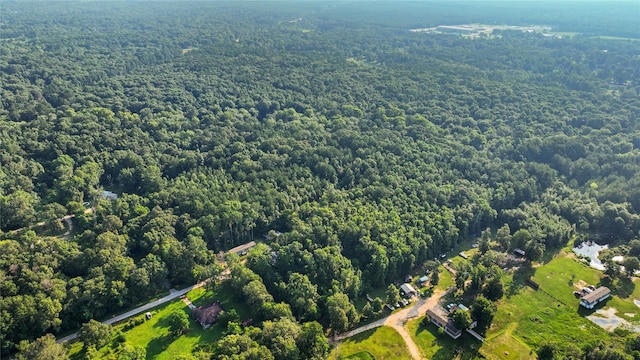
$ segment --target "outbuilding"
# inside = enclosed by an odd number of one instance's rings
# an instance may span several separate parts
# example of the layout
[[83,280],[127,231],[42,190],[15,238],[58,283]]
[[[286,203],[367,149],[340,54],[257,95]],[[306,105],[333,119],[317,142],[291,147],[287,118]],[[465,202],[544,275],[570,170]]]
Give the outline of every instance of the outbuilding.
[[400,290],[403,296],[408,297],[412,297],[417,295],[417,291],[411,284],[405,283],[403,285],[402,283]]

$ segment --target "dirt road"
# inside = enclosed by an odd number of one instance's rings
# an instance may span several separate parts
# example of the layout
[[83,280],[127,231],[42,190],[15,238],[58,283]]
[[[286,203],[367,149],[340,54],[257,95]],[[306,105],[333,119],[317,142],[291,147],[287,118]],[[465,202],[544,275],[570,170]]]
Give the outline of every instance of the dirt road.
[[419,349],[411,337],[405,326],[408,320],[416,318],[425,314],[427,310],[435,306],[443,296],[449,293],[452,289],[445,290],[436,290],[430,298],[417,300],[413,306],[404,309],[384,318],[355,329],[351,331],[335,336],[332,340],[335,343],[368,330],[387,325],[393,328],[399,333],[406,343],[411,355],[413,359],[418,360],[423,359]]

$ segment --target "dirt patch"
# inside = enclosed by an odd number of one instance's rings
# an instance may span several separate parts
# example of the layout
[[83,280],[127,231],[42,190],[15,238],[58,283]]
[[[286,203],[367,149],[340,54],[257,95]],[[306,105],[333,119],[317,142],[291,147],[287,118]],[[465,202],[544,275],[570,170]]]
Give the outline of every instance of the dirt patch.
[[591,321],[608,331],[612,331],[616,328],[622,326],[627,327],[631,324],[624,319],[616,315],[617,309],[610,307],[609,308],[603,309],[598,310],[591,315],[586,317]]
[[578,280],[578,281],[573,283],[574,287],[579,288],[577,289],[582,289],[588,286],[589,284],[582,280]]

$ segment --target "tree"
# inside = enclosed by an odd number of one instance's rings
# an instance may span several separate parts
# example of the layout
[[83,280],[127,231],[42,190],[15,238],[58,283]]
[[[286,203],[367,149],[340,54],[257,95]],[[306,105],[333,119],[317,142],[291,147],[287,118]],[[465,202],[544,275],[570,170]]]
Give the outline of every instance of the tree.
[[369,318],[374,314],[373,308],[370,302],[368,302],[363,306],[362,313],[363,317],[368,319]]
[[63,360],[68,358],[67,352],[61,344],[57,344],[54,336],[49,333],[31,342],[24,340],[19,343],[17,347],[19,352],[15,355],[17,360]]
[[380,312],[383,308],[384,307],[384,303],[381,298],[377,297],[376,297],[372,303],[372,310],[376,313]]
[[138,346],[133,346],[126,344],[118,355],[118,360],[142,360],[146,359],[146,351],[144,347]]
[[471,307],[471,314],[472,318],[478,322],[478,329],[483,330],[489,328],[497,310],[496,306],[492,302],[486,298],[482,297],[477,297],[474,301]]
[[430,282],[431,285],[434,286],[438,285],[439,281],[439,277],[440,277],[438,268],[437,268],[435,269],[434,269],[431,275]]
[[608,277],[612,279],[620,278],[621,274],[621,265],[616,262],[610,259],[609,259],[603,262],[603,264],[605,268],[604,270],[604,274]]
[[628,255],[633,256],[640,256],[640,240],[636,239],[629,241],[629,248]]
[[297,345],[300,350],[300,359],[322,360],[326,359],[329,349],[329,342],[325,335],[322,327],[318,322],[312,321],[303,324],[301,333],[296,341]]
[[512,237],[510,228],[508,224],[505,224],[497,230],[496,236],[496,240],[500,246],[504,251],[508,250],[511,243]]
[[539,360],[554,360],[559,352],[559,350],[557,344],[546,342],[536,351]]
[[640,261],[637,257],[633,256],[625,256],[623,260],[622,265],[624,266],[627,276],[633,276],[633,275],[636,270],[640,270]]
[[179,336],[183,334],[189,330],[190,324],[188,315],[183,311],[179,310],[172,313],[169,318],[170,331],[173,336]]
[[78,333],[78,338],[84,343],[84,347],[87,348],[93,346],[97,349],[99,349],[108,343],[110,339],[112,331],[112,327],[110,325],[104,324],[92,319],[87,323],[83,324]]
[[337,333],[344,332],[357,322],[358,318],[358,314],[354,305],[350,302],[348,297],[346,294],[337,292],[327,298],[327,306],[331,328]]
[[499,276],[494,276],[488,281],[484,288],[483,293],[487,299],[492,300],[490,301],[495,301],[501,298],[504,294],[504,288],[502,280]]
[[396,305],[401,299],[398,288],[393,284],[390,284],[387,289],[386,292],[386,298],[387,304],[391,305],[392,306],[396,306]]
[[488,228],[483,231],[482,230],[481,236],[478,242],[478,250],[480,254],[483,254],[487,252],[490,248],[491,229],[489,228]]
[[292,273],[286,286],[283,285],[291,306],[294,313],[298,319],[315,319],[318,312],[318,308],[316,302],[319,297],[317,290],[317,286],[311,283],[307,275],[298,273]]
[[530,240],[532,240],[532,236],[528,229],[520,229],[514,233],[511,240],[511,249],[515,249],[518,248],[523,249]]
[[275,321],[266,321],[263,323],[262,336],[262,342],[271,352],[275,358],[286,360],[294,360],[299,358],[300,349],[297,347],[296,342],[302,332],[300,325],[294,320],[286,318],[281,318]]
[[458,309],[452,314],[452,318],[454,323],[457,328],[464,331],[470,328],[472,321],[469,311]]

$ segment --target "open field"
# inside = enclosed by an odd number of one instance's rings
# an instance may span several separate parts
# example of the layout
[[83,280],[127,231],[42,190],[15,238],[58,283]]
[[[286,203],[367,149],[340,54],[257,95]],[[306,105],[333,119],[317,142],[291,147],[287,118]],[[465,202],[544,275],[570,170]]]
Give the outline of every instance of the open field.
[[[556,341],[561,338],[563,343],[572,343],[579,347],[598,340],[615,341],[622,340],[616,334],[607,332],[585,317],[595,312],[579,308],[579,300],[574,297],[573,291],[588,284],[601,285],[603,277],[602,272],[587,266],[573,259],[571,254],[562,252],[546,264],[516,273],[515,280],[506,275],[504,281],[508,296],[499,301],[497,313],[491,326],[487,331],[485,343],[481,344],[470,336],[466,335],[456,341],[443,334],[439,334],[436,325],[420,326],[420,320],[409,321],[407,328],[427,359],[472,359],[482,356],[488,359],[530,359],[538,346],[546,341]],[[638,323],[637,314],[639,309],[633,300],[640,300],[640,287],[636,278],[634,282],[624,280],[616,282],[615,296],[607,301],[605,305],[596,308],[614,307],[617,311],[616,315],[634,324]],[[533,280],[540,284],[540,290],[536,291],[530,287],[521,285],[523,279],[533,273]],[[441,280],[447,277],[448,272],[444,269]],[[461,351],[456,357],[451,355],[456,350]],[[452,260],[456,264],[461,258]]]
[[407,322],[407,329],[417,346],[421,349],[423,356],[431,360],[460,359],[469,360],[481,358],[477,349],[480,347],[481,343],[465,332],[460,339],[455,340],[444,334],[439,334],[437,326],[429,322],[426,326],[421,325],[421,321],[425,318],[423,317]]
[[532,350],[520,340],[513,336],[512,332],[517,327],[517,323],[512,323],[508,326],[492,336],[492,338],[487,339],[480,349],[480,353],[488,359],[517,359],[526,360],[532,358]]
[[[144,320],[144,313],[114,326],[114,334],[121,331],[125,340],[124,344],[146,348],[147,359],[174,359],[179,355],[191,353],[200,346],[209,346],[217,341],[222,335],[223,329],[221,324],[216,324],[205,331],[194,319],[190,317],[190,328],[187,333],[177,338],[172,336],[169,331],[169,316],[173,313],[179,311],[190,312],[187,306],[181,299],[159,306],[151,311],[153,317],[149,320]],[[218,291],[214,292],[199,288],[188,293],[187,297],[197,306],[209,304],[216,299],[220,300],[227,311],[235,307],[243,320],[248,311],[246,306],[233,302],[222,286]],[[115,340],[100,350],[100,356],[104,358],[115,357],[120,345]],[[72,359],[82,359],[82,342],[77,342],[70,345],[70,354]],[[137,320],[143,322],[136,326],[128,326],[128,324],[135,324]]]
[[340,358],[359,359],[374,359],[378,360],[387,359],[400,359],[409,357],[409,352],[402,338],[393,328],[387,326],[383,326],[378,328],[361,333],[342,342],[332,350],[328,358],[330,360],[335,360]]

